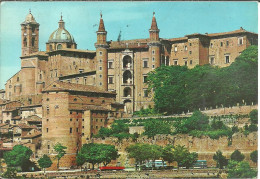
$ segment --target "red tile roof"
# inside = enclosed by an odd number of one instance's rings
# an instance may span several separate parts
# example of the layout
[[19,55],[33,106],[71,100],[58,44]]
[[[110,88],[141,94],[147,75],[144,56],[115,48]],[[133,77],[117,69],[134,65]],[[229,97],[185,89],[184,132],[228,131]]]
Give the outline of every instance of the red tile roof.
[[19,127],[22,129],[31,129],[38,128],[34,125],[26,125],[28,124],[20,123],[22,124],[18,124],[18,128]]
[[29,133],[31,132],[27,133],[24,137],[23,135],[22,138],[32,138],[42,135],[42,132],[37,130],[38,131],[33,132],[35,133]]
[[31,122],[41,122],[42,121],[42,117],[41,119],[40,117],[36,115],[33,115],[28,117],[24,120]]
[[86,92],[101,93],[112,94],[116,94],[115,92],[107,91],[105,91],[95,86],[87,85],[77,84],[65,82],[56,81],[51,84],[44,89],[43,92],[54,91],[73,91]]

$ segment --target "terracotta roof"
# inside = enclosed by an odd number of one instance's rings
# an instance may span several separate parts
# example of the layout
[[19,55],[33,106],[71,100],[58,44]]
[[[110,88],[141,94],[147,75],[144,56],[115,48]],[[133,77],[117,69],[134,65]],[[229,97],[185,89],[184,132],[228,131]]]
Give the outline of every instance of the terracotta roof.
[[1,122],[0,127],[2,127],[10,124],[2,123]]
[[101,13],[100,24],[99,22],[99,27],[98,31],[101,32],[105,32],[105,28],[104,23],[102,16],[102,15]]
[[4,89],[0,89],[0,93],[5,93],[5,90]]
[[77,49],[65,48],[63,49],[62,49],[54,51],[47,52],[47,53],[58,52],[66,51],[69,52],[74,52],[89,53],[96,53],[96,51],[90,50],[83,50]]
[[75,91],[86,92],[101,93],[112,94],[116,94],[115,92],[107,91],[105,91],[95,86],[87,85],[78,84],[70,83],[65,82],[55,81],[44,89],[43,92],[52,91]]
[[25,119],[27,121],[31,121],[32,122],[36,121],[37,122],[41,122],[42,120],[39,116],[35,115],[31,116],[30,116]]
[[16,116],[11,119],[21,119],[23,117],[19,116]]
[[40,131],[36,131],[33,133],[28,132],[30,133],[28,133],[24,136],[21,137],[23,138],[32,138],[42,135],[42,132]]
[[18,128],[19,127],[22,129],[31,129],[38,128],[34,125],[26,125],[28,124],[20,123],[22,124],[18,124]]
[[2,147],[1,146],[0,151],[10,151],[14,148],[10,148]]
[[8,100],[2,99],[0,99],[0,104],[6,104],[4,103],[8,102]]
[[41,51],[37,51],[39,52],[35,52],[22,57],[22,58],[26,57],[37,56],[47,56],[45,57],[49,56],[45,53],[47,52]]
[[152,23],[151,26],[151,30],[158,30],[157,24],[155,16],[155,13],[153,13]]
[[188,40],[188,37],[179,37],[181,38],[177,38],[165,39],[162,40],[167,40],[173,42],[177,41],[175,42],[179,41]]
[[227,32],[217,33],[208,34],[209,37],[220,36],[224,35],[228,35],[240,33],[251,33],[257,35],[259,34],[251,32],[245,30],[241,28],[242,29]]
[[101,106],[91,105],[87,105],[89,106],[85,106],[84,109],[88,110],[101,111],[112,111],[108,109]]

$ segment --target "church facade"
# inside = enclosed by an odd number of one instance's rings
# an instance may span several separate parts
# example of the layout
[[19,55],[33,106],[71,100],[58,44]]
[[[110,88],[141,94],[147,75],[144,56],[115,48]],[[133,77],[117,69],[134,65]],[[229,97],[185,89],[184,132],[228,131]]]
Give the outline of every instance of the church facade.
[[16,125],[17,119],[21,120],[37,114],[42,120],[42,144],[41,153],[54,154],[53,147],[59,140],[64,145],[68,147],[66,156],[61,162],[61,166],[68,167],[74,165],[76,154],[82,144],[87,143],[91,136],[98,133],[99,128],[109,126],[115,119],[123,117],[136,111],[153,105],[152,94],[147,94],[147,74],[162,65],[185,65],[192,68],[198,65],[210,64],[222,67],[230,65],[241,52],[251,45],[257,45],[258,35],[247,31],[242,28],[229,32],[209,34],[191,34],[184,37],[167,39],[161,38],[155,15],[152,18],[151,28],[147,32],[150,38],[118,41],[107,41],[107,33],[102,15],[101,14],[94,51],[77,49],[77,44],[73,37],[66,29],[62,16],[58,24],[58,29],[53,32],[46,43],[46,51],[39,51],[39,24],[30,12],[21,26],[22,51],[21,60],[21,69],[6,82],[5,89],[5,100],[1,99],[0,118],[1,122]]

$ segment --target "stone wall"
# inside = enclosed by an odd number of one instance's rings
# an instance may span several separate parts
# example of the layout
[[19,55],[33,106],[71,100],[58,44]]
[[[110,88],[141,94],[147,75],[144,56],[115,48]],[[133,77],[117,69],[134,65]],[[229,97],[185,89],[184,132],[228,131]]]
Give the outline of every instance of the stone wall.
[[[145,137],[139,137],[137,140],[138,143],[156,144],[161,146],[165,146],[168,144],[179,145],[183,145],[187,147],[190,152],[198,152],[198,159],[203,160],[207,160],[208,167],[215,166],[216,162],[212,159],[217,150],[221,150],[224,156],[230,158],[231,153],[237,149],[242,152],[245,156],[245,160],[249,162],[251,166],[256,166],[250,159],[250,153],[255,150],[257,150],[258,142],[257,138],[258,136],[257,132],[253,132],[255,133],[251,133],[247,136],[241,133],[235,133],[232,137],[232,144],[228,146],[228,141],[229,141],[227,137],[222,137],[217,140],[216,139],[212,139],[206,136],[202,136],[201,138],[198,138],[182,134],[183,135],[177,135],[173,136],[167,135],[158,135],[153,139]],[[121,163],[124,166],[128,165],[129,166],[133,166],[135,160],[127,158],[127,154],[125,150],[128,145],[136,144],[130,139],[124,139],[120,142],[115,138],[110,137],[103,140],[101,139],[92,139],[92,142],[97,143],[110,144],[115,145],[119,152],[120,156],[117,161]],[[110,163],[112,165],[116,164],[116,160]]]

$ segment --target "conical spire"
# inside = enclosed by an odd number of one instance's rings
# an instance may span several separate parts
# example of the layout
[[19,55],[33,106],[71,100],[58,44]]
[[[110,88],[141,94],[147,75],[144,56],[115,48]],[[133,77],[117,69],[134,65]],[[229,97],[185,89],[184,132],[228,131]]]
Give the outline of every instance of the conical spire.
[[153,12],[152,24],[151,25],[151,30],[158,30],[157,24],[155,16],[155,12]]
[[101,32],[103,31],[104,33],[105,29],[104,22],[103,23],[102,13],[100,13],[100,20],[99,27],[98,31]]

